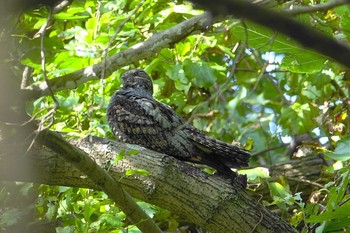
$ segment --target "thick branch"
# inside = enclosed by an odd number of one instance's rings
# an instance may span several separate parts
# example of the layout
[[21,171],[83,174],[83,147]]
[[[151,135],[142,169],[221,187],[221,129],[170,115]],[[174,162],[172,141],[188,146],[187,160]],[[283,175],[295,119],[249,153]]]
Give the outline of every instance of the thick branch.
[[137,204],[128,193],[124,191],[119,182],[113,179],[110,174],[99,166],[82,150],[70,144],[59,134],[51,131],[45,130],[39,134],[38,138],[40,142],[57,152],[62,157],[86,175],[115,202],[126,215],[129,220],[134,224],[143,232],[155,233],[161,231],[155,223]]
[[[197,169],[166,155],[157,153],[134,145],[122,144],[103,139],[90,137],[73,143],[90,155],[97,164],[108,171],[114,179],[119,181],[125,190],[134,197],[167,209],[195,224],[203,227],[212,232],[252,232],[255,228],[254,232],[294,232],[293,228],[261,205],[253,198],[249,196],[238,182],[232,186],[230,182],[219,177],[206,175]],[[45,147],[36,146],[26,158],[13,156],[11,148],[0,155],[7,158],[0,165],[0,178],[5,179],[14,179],[23,181],[44,183],[52,185],[60,185],[98,188],[96,184],[75,168],[61,159],[56,153]],[[149,175],[138,175],[126,176],[125,172],[130,169],[136,170],[141,169],[148,171]],[[116,156],[122,151],[126,151],[124,159],[114,163]],[[138,150],[140,154],[127,155],[129,150]],[[36,171],[35,176],[25,173],[26,169]],[[4,172],[3,167],[9,168],[12,173]]]
[[[161,49],[166,48],[186,37],[196,30],[204,30],[211,24],[210,14],[206,13],[197,16],[178,24],[171,28],[159,33],[154,34],[152,37],[145,41],[134,45],[127,49],[99,63],[60,77],[49,80],[49,85],[54,93],[61,90],[73,89],[86,82],[92,80],[100,79],[103,71],[104,73],[103,78],[110,76],[113,72],[122,67],[143,59],[152,57],[160,51]],[[26,94],[32,98],[35,99],[39,97],[49,95],[49,89],[46,82],[43,82],[37,85],[32,85],[26,89],[31,91]]]
[[321,54],[326,56],[350,68],[350,47],[340,43],[312,28],[302,24],[290,18],[284,14],[258,6],[247,1],[241,0],[221,0],[217,1],[207,0],[191,0],[203,6],[215,14],[226,15],[233,15],[236,17],[242,17],[281,33],[295,40],[305,47],[316,51]]

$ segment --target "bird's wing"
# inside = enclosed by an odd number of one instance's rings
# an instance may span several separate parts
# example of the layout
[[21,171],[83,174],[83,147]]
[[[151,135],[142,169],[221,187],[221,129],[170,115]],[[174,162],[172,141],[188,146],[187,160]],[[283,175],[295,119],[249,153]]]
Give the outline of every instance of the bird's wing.
[[156,123],[162,128],[165,129],[172,130],[180,126],[181,126],[181,124],[185,123],[170,107],[166,105],[156,101],[153,99],[139,98],[141,99],[135,99],[135,103],[137,103],[142,109],[146,114],[146,115],[151,117],[154,121]]
[[181,159],[187,159],[191,156],[189,151],[191,144],[185,133],[178,129],[184,122],[174,111],[167,106],[153,99],[136,96],[130,96],[127,98],[121,95],[116,97],[110,108],[108,115],[109,121],[112,127],[112,131],[116,134],[120,131],[124,131],[124,133],[121,137],[127,136],[125,142],[142,145],[142,146],[164,153],[173,155]]

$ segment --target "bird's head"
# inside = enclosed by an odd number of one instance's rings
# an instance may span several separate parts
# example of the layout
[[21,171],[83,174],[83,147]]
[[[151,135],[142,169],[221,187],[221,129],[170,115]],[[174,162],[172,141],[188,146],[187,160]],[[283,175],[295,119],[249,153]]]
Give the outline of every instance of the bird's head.
[[141,88],[153,94],[153,85],[152,81],[150,77],[144,70],[140,69],[134,69],[126,72],[121,76],[122,80],[123,87],[124,89],[133,88]]

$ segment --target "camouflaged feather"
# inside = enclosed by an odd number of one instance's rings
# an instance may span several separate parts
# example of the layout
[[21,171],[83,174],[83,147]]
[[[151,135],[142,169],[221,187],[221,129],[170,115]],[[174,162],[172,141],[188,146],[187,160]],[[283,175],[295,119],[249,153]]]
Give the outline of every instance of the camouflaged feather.
[[136,69],[127,72],[122,75],[122,79],[123,87],[113,95],[107,109],[107,115],[109,124],[118,141],[140,145],[153,150],[170,155],[182,160],[198,163],[205,164],[216,169],[218,173],[227,176],[231,176],[231,172],[230,168],[237,168],[243,166],[247,166],[250,156],[248,152],[235,146],[212,138],[190,125],[173,111],[170,107],[153,99],[153,90],[151,78],[141,69]]

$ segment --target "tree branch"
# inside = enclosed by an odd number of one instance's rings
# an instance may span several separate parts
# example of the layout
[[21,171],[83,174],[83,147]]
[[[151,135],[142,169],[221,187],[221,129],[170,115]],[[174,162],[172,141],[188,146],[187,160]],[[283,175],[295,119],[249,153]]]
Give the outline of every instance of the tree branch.
[[305,47],[313,50],[338,62],[350,68],[350,47],[346,45],[342,44],[331,38],[312,28],[302,24],[290,18],[282,13],[267,9],[243,0],[221,0],[217,1],[207,0],[191,0],[194,2],[205,7],[216,15],[233,15],[236,17],[242,17],[281,33],[295,40]]
[[113,72],[122,67],[140,60],[152,57],[160,51],[161,49],[166,48],[175,43],[181,40],[197,30],[205,30],[211,23],[211,19],[210,14],[206,13],[194,17],[176,25],[173,27],[162,32],[154,34],[152,37],[145,41],[134,45],[120,53],[114,55],[107,59],[102,61],[99,63],[60,77],[48,80],[48,83],[43,82],[37,85],[33,85],[26,88],[26,93],[30,98],[35,99],[39,97],[49,95],[50,93],[48,86],[49,85],[53,92],[64,90],[73,89],[88,81],[100,79],[103,73],[103,78],[110,76]]
[[[101,167],[108,171],[111,176],[121,184],[124,189],[134,197],[167,209],[193,223],[206,229],[211,232],[251,232],[254,228],[254,232],[295,232],[293,228],[260,204],[253,198],[248,195],[238,181],[233,186],[230,181],[217,176],[209,176],[192,166],[160,153],[154,152],[135,145],[123,144],[95,137],[89,137],[80,141],[69,141],[83,150]],[[46,147],[35,146],[27,156],[14,157],[12,147],[2,147],[0,143],[0,157],[6,157],[0,164],[0,178],[7,180],[13,179],[23,181],[44,183],[52,185],[58,185],[99,188],[93,180],[86,178],[82,172],[60,158],[57,153]],[[148,171],[148,175],[136,175],[126,176],[125,172],[130,169],[136,170],[141,169]],[[126,156],[118,162],[114,162],[116,157],[121,151],[125,151]],[[140,154],[128,155],[130,150],[138,150]],[[108,187],[116,192],[120,192],[117,187]],[[36,170],[35,174],[26,171]],[[4,167],[12,173],[5,172]]]
[[129,220],[143,232],[156,233],[162,232],[152,219],[142,210],[132,198],[121,186],[116,180],[112,178],[110,174],[99,166],[82,150],[70,144],[60,135],[51,131],[46,130],[39,133],[38,140],[44,145],[52,149],[86,175],[102,190],[115,202],[126,215]]
[[347,0],[333,0],[322,4],[318,4],[306,6],[301,6],[289,9],[281,10],[282,13],[287,14],[291,16],[295,16],[301,14],[310,13],[320,11],[326,11],[333,8],[343,5],[349,4],[349,1]]
[[[218,2],[192,0],[211,10],[213,13],[225,15],[232,14],[236,16],[243,17],[262,25],[268,27],[292,38],[305,47],[316,51],[346,66],[350,67],[350,48],[328,37],[316,30],[291,19],[284,13],[279,13],[253,4],[246,1],[234,0],[221,0]],[[152,57],[162,49],[170,46],[197,30],[201,31],[211,24],[211,17],[206,13],[185,21],[165,31],[155,34],[147,40],[137,44],[99,63],[60,77],[48,80],[53,92],[64,90],[73,89],[88,81],[108,77],[116,70],[124,66],[146,58]],[[50,91],[46,82],[43,82],[37,85],[33,85],[25,89],[25,94],[32,99],[48,95]],[[323,4],[326,6],[316,6],[315,9],[325,9],[343,4],[345,0],[336,0],[335,3]],[[302,8],[291,11],[287,14],[295,14],[310,9]]]
[[[327,181],[327,174],[324,174],[323,167],[328,165],[324,159],[320,156],[316,155],[317,156],[307,156],[300,159],[291,160],[286,162],[281,163],[268,166],[270,178],[267,180],[270,182],[277,182],[281,181],[281,177],[285,178],[289,186],[292,193],[302,192],[301,196],[302,196],[304,200],[307,200],[315,189],[315,187],[318,189],[323,188],[323,186]],[[255,189],[252,195],[260,194],[263,198],[262,199],[266,201],[273,201],[271,197],[267,182],[264,182]]]

